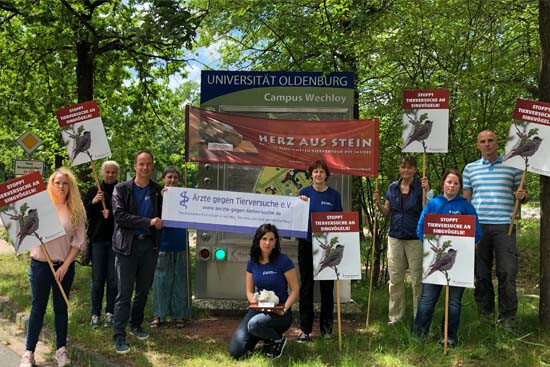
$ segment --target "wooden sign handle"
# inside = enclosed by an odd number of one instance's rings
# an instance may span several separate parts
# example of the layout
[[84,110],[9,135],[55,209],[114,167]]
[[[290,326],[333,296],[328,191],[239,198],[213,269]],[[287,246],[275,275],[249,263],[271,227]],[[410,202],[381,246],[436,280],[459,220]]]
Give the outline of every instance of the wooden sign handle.
[[[366,328],[369,328],[371,299],[373,284],[374,270],[376,245],[377,223],[377,215],[376,206],[375,204],[374,212],[372,238],[371,256],[370,277],[369,283],[368,300],[367,310],[366,323]],[[375,179],[375,190],[378,191],[378,179]]]
[[55,278],[55,274],[56,272],[53,266],[53,264],[50,257],[48,252],[44,244],[42,242],[41,247],[41,248],[43,252],[46,257],[48,264],[61,293],[63,298],[64,299],[68,309],[69,307],[69,303],[68,298],[63,288],[61,283]]
[[444,354],[447,354],[448,346],[448,328],[449,314],[448,310],[449,306],[449,286],[445,284],[445,304],[444,325]]
[[[97,173],[94,161],[92,159],[90,162],[93,173],[93,175],[98,191],[101,191],[101,189]],[[104,198],[101,200],[102,204],[103,210],[107,210],[106,204]]]
[[[514,225],[515,218],[519,209],[520,202],[516,197],[514,208],[511,219],[511,223],[510,223],[508,231],[508,235],[512,235],[512,233]],[[522,176],[520,184],[518,188],[518,190],[523,190],[524,186],[524,182],[526,177],[527,170],[524,170]]]
[[[423,160],[422,177],[423,179],[426,178],[427,163],[426,162],[426,153],[424,150],[422,158]],[[425,188],[423,186],[422,191],[422,206],[424,207],[427,201],[426,194],[427,196],[427,192]]]
[[336,281],[336,290],[337,310],[337,316],[338,336],[338,347],[340,352],[342,352],[342,336],[341,315],[340,294],[340,286],[338,278]]

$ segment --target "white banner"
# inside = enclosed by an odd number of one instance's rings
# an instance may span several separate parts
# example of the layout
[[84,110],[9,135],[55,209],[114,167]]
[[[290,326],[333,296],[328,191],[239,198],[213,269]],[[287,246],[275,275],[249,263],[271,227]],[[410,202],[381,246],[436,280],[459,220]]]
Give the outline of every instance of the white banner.
[[212,190],[170,187],[164,194],[162,213],[162,219],[165,227],[192,228],[206,230],[245,233],[253,234],[259,226],[265,223],[271,223],[279,229],[279,236],[307,238],[309,203],[296,197]]

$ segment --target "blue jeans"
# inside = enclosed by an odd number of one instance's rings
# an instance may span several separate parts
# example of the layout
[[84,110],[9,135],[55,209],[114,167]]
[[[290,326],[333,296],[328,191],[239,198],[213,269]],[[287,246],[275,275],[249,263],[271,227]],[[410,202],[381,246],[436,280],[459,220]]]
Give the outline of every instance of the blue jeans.
[[292,315],[291,310],[288,310],[285,315],[280,316],[272,313],[264,313],[253,310],[249,310],[241,322],[232,337],[229,347],[229,353],[233,358],[238,359],[253,351],[256,345],[260,340],[271,341],[280,339],[284,333],[290,328],[292,321]]
[[166,320],[167,316],[171,316],[174,320],[189,319],[191,316],[191,297],[187,298],[187,280],[186,257],[186,251],[179,251],[177,252],[160,252],[158,259],[153,282],[153,310],[154,318],[158,318],[162,321]]
[[[141,327],[144,319],[144,310],[146,305],[148,294],[152,284],[158,253],[154,248],[152,238],[140,239],[135,237],[132,244],[131,254],[127,256],[117,253],[115,256],[115,267],[117,278],[118,291],[115,304],[113,326],[114,340],[126,337],[126,326],[129,322],[131,328]],[[132,301],[132,294],[135,288],[135,293]]]
[[[435,307],[439,299],[443,286],[434,284],[422,283],[422,292],[418,307],[413,329],[413,333],[417,336],[423,337],[428,334],[432,319]],[[449,286],[449,309],[448,332],[448,340],[452,342],[457,342],[457,335],[460,321],[461,305],[461,301],[465,288]],[[442,327],[441,332],[443,338],[444,330],[444,315],[442,321]]]
[[116,279],[114,265],[114,254],[111,241],[100,241],[91,243],[91,257],[92,269],[91,292],[91,315],[101,315],[102,306],[105,287],[106,287],[106,313],[114,314],[114,306],[117,290]]
[[[26,350],[34,352],[43,325],[44,317],[49,299],[50,289],[53,289],[53,299],[54,321],[56,336],[56,350],[66,345],[68,324],[68,317],[67,306],[59,289],[48,263],[35,260],[31,260],[29,272],[29,279],[32,292],[32,305],[28,323],[26,345]],[[61,283],[68,298],[75,274],[73,262],[70,266]],[[53,269],[57,270],[60,265],[55,265]]]

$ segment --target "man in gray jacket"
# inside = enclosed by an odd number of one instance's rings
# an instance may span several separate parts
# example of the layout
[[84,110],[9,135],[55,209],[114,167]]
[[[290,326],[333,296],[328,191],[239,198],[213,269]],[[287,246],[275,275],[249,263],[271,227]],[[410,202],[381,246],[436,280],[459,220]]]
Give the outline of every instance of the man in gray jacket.
[[[114,189],[112,201],[114,220],[114,228],[112,241],[115,254],[115,271],[117,278],[118,291],[115,304],[114,315],[113,335],[116,353],[129,353],[130,348],[126,341],[126,324],[130,322],[130,333],[142,341],[150,336],[141,328],[144,318],[144,311],[149,291],[152,285],[161,239],[162,220],[160,219],[162,204],[161,187],[150,179],[153,172],[153,155],[147,151],[141,151],[136,154],[134,161],[135,177],[131,180],[120,183]],[[135,287],[135,293],[132,301],[132,292]]]

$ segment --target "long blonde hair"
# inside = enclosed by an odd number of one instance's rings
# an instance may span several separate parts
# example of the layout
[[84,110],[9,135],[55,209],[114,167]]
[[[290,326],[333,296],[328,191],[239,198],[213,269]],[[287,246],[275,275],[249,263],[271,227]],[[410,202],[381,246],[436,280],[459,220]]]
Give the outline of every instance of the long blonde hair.
[[76,229],[80,223],[86,223],[86,213],[79,192],[74,174],[68,169],[64,167],[60,167],[53,172],[49,177],[47,189],[50,197],[53,202],[54,198],[53,190],[54,186],[53,182],[56,175],[59,174],[64,176],[68,182],[68,192],[65,204],[69,213],[70,218],[73,229]]

